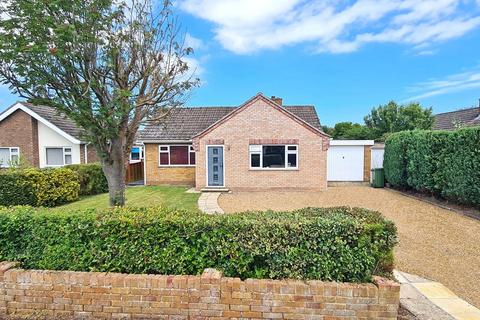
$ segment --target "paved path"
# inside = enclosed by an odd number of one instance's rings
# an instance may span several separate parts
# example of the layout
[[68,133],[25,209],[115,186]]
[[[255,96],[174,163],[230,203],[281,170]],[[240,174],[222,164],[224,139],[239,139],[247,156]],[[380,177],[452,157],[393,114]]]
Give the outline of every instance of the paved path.
[[276,210],[290,210],[310,206],[317,207],[340,206],[349,206],[362,207],[379,211],[394,222],[398,229],[399,244],[395,248],[396,268],[400,270],[442,283],[456,294],[480,309],[480,221],[449,211],[419,200],[407,197],[387,189],[375,189],[368,187],[350,186],[348,187],[330,187],[326,192],[253,192],[222,194],[219,200],[221,208],[228,212],[271,209]]
[[224,212],[220,207],[218,204],[218,199],[221,193],[217,192],[202,192],[198,200],[198,206],[201,211],[208,214],[223,214]]
[[397,280],[401,283],[400,298],[401,305],[415,316],[419,320],[480,320],[480,310],[458,297],[451,291],[440,283],[431,281],[417,276],[395,270],[394,274]]

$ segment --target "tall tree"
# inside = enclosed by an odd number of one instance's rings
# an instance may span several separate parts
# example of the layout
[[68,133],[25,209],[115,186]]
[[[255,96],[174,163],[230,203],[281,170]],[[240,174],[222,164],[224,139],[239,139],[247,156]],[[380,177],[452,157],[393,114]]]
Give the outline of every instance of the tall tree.
[[349,139],[359,140],[368,139],[372,139],[373,135],[370,129],[364,125],[356,123],[348,122],[342,122],[335,124],[332,135],[333,138],[342,140]]
[[432,128],[434,121],[431,108],[424,108],[418,103],[410,103],[406,105],[398,105],[395,101],[390,101],[388,104],[373,108],[369,115],[367,115],[364,119],[366,126],[375,132],[376,137],[380,137],[390,133],[407,130],[422,129],[428,130]]
[[191,76],[186,58],[193,50],[183,46],[183,36],[177,24],[170,1],[166,0],[157,5],[148,0],[131,0],[127,2],[119,0],[11,0],[0,3],[0,82],[9,85],[13,92],[33,103],[51,106],[64,113],[85,130],[82,139],[93,144],[99,156],[108,181],[111,206],[123,206],[125,202],[125,177],[128,155],[141,123],[147,120],[155,121],[168,114],[170,109],[182,104],[190,89],[199,82]]

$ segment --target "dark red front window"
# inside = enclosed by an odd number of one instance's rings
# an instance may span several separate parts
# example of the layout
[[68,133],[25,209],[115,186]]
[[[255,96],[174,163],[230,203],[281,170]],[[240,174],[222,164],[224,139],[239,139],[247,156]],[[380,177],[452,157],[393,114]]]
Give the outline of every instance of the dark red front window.
[[189,147],[187,146],[170,146],[170,165],[188,165],[189,163]]
[[160,164],[163,165],[169,165],[169,154],[167,153],[160,153]]

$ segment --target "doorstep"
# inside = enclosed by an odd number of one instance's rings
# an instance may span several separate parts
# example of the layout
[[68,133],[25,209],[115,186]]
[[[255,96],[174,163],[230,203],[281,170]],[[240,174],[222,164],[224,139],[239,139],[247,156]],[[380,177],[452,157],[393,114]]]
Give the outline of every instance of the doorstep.
[[223,187],[206,187],[201,189],[201,192],[212,192],[227,193],[231,191],[227,188]]

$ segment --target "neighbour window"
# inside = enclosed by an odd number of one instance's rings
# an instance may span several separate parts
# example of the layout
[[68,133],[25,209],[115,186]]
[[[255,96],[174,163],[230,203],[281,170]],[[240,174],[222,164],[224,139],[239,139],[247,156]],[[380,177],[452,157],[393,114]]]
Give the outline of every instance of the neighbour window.
[[58,148],[57,147],[53,148],[46,148],[46,162],[47,166],[60,166],[72,164],[72,148],[70,147],[62,147]]
[[195,165],[195,151],[191,145],[160,145],[159,148],[159,161],[161,166],[182,166]]
[[250,157],[250,168],[255,169],[293,169],[298,168],[298,145],[249,145]]
[[13,164],[14,164],[18,163],[19,157],[19,148],[17,147],[0,147],[0,168],[4,167],[9,167]]
[[143,159],[142,148],[143,147],[133,147],[131,150],[130,157],[130,161],[141,161]]

